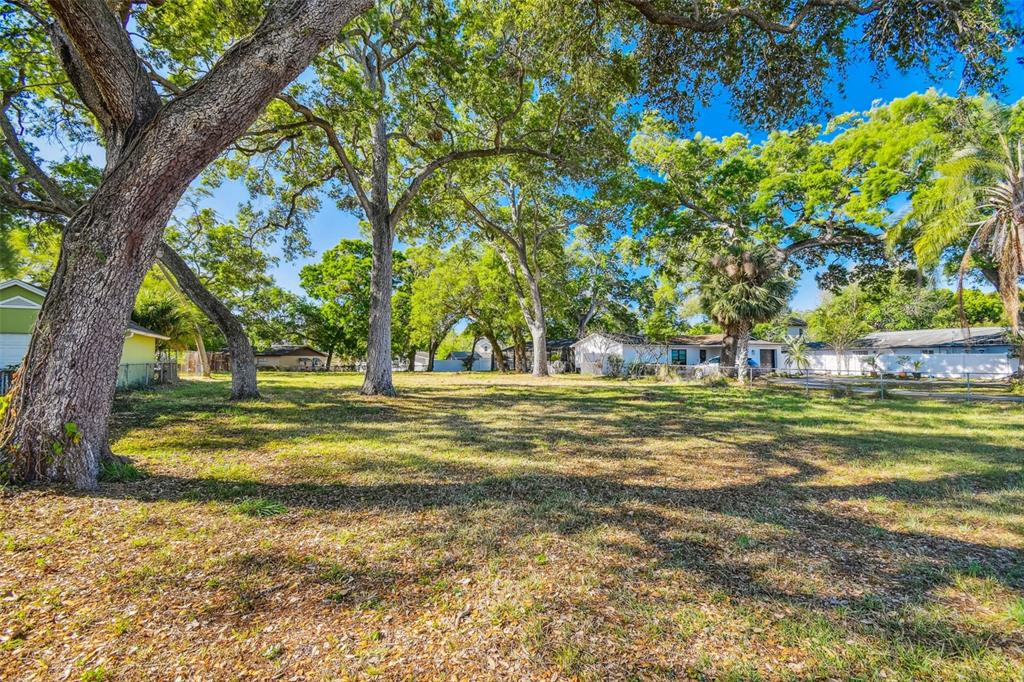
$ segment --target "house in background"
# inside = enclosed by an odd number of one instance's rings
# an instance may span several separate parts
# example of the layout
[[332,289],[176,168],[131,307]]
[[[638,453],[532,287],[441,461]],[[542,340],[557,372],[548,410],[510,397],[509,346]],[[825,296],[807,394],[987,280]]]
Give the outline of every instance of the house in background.
[[327,354],[306,345],[273,344],[268,350],[254,353],[257,369],[269,369],[289,371],[315,371],[327,369]]
[[[607,375],[611,369],[612,358],[618,358],[624,367],[636,364],[697,365],[721,356],[724,345],[724,334],[677,336],[665,342],[654,342],[640,335],[595,332],[573,344],[576,363],[582,374]],[[750,339],[749,358],[765,369],[782,366],[782,343]]]
[[[13,369],[20,365],[28,349],[32,332],[46,294],[45,290],[22,280],[12,279],[0,283],[0,371]],[[117,388],[139,387],[176,378],[176,364],[172,371],[169,363],[160,362],[156,347],[157,340],[169,340],[165,337],[130,321],[127,328],[118,370]]]
[[[481,338],[476,340],[472,351],[452,351],[443,359],[435,359],[433,368],[434,372],[450,372],[467,371],[467,363],[471,353],[473,358],[469,371],[490,371],[494,370],[493,350],[489,341]],[[426,370],[426,361],[424,361],[422,369]]]
[[792,338],[803,337],[806,333],[808,325],[806,321],[799,317],[794,315],[791,315],[785,319],[786,336]]
[[[546,348],[550,373],[573,373],[577,369],[574,346],[577,340],[576,338],[557,339],[547,338],[546,343]],[[533,361],[533,341],[527,341],[524,345],[525,366],[521,368],[517,367],[515,347],[511,346],[502,350],[508,368],[513,371],[531,372]]]
[[[809,369],[826,372],[859,374],[875,371],[890,373],[906,371],[934,377],[962,377],[968,374],[978,377],[1006,377],[1018,370],[1019,364],[1007,335],[1007,329],[1002,327],[978,327],[970,328],[930,329],[871,333],[857,340],[844,354],[820,342],[810,342],[808,355]],[[917,369],[912,366],[915,361],[920,363]]]

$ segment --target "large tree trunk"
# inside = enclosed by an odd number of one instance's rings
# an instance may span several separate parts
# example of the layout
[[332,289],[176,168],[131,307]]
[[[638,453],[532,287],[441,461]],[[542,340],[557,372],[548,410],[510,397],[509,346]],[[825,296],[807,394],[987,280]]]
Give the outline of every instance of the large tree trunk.
[[183,258],[167,244],[161,244],[158,256],[160,262],[171,274],[184,294],[215,324],[225,337],[230,355],[232,382],[231,400],[256,399],[260,397],[257,385],[256,361],[250,340],[240,320],[232,313],[230,309],[205,287]]
[[492,355],[498,371],[503,372],[503,373],[508,371],[508,366],[505,358],[502,352],[496,336],[493,331],[489,329],[485,334],[485,337],[492,346]]
[[738,330],[736,326],[723,326],[724,335],[723,340],[723,345],[720,357],[720,368],[734,367],[736,363],[737,352]]
[[390,209],[388,201],[388,143],[385,121],[382,115],[375,121],[371,134],[372,164],[370,221],[372,230],[373,258],[371,272],[371,293],[366,373],[361,390],[362,395],[396,396],[392,375],[392,346],[391,327],[392,315],[393,259],[392,254],[394,235],[390,219]]
[[416,355],[417,351],[414,349],[410,351],[407,360],[407,371],[411,372],[415,372],[415,365]]
[[532,375],[536,377],[545,377],[549,375],[548,368],[546,344],[546,330],[543,324],[530,324],[529,327],[532,339]]
[[437,348],[439,347],[440,341],[433,339],[431,339],[428,350],[428,359],[426,371],[433,372]]
[[752,325],[745,323],[740,325],[736,339],[735,364],[738,379],[742,379],[748,375],[747,368],[747,360],[749,352],[749,347]]
[[235,139],[249,127],[270,100],[295,78],[346,22],[370,4],[365,0],[281,0],[273,4],[252,36],[230,48],[208,74],[179,97],[163,106],[122,25],[101,0],[54,0],[49,4],[60,24],[50,32],[67,75],[103,128],[107,155],[105,175],[91,198],[66,224],[55,272],[0,427],[0,463],[14,480],[52,479],[69,481],[81,489],[96,486],[101,457],[108,453],[108,422],[127,322],[143,278],[153,263],[164,227],[189,183]]

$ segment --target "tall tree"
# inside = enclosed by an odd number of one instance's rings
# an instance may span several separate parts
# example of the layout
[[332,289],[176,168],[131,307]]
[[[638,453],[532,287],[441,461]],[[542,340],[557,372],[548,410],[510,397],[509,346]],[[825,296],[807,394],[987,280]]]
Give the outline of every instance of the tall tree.
[[965,121],[972,128],[957,135],[966,145],[951,144],[932,182],[920,188],[913,196],[913,208],[903,229],[912,233],[915,251],[922,266],[933,266],[952,248],[960,250],[958,291],[963,293],[965,276],[971,269],[980,269],[994,286],[1001,299],[1013,334],[1019,336],[1023,327],[1020,297],[1020,281],[1024,274],[1024,101],[1008,107],[989,101],[975,102],[976,116]]
[[[737,134],[717,140],[698,135],[691,139],[676,138],[663,120],[649,115],[642,131],[632,142],[633,155],[641,167],[657,173],[657,178],[645,177],[636,182],[641,198],[636,223],[650,232],[652,248],[669,268],[704,277],[698,284],[722,290],[726,278],[733,283],[729,290],[734,296],[746,290],[751,297],[749,311],[759,310],[758,319],[750,318],[728,325],[719,319],[733,343],[726,355],[740,363],[745,357],[734,345],[745,342],[754,323],[767,321],[775,314],[761,304],[775,297],[762,287],[782,292],[781,282],[797,275],[801,269],[825,265],[832,258],[883,263],[886,259],[884,233],[894,224],[890,203],[926,180],[932,165],[907,163],[895,168],[888,160],[894,157],[919,158],[920,136],[891,137],[872,125],[871,116],[843,115],[824,127],[809,125],[790,131],[773,131],[764,142],[754,144],[744,135]],[[707,311],[718,306],[707,295],[702,295]],[[735,299],[726,306],[733,311],[745,310]],[[784,300],[776,312],[785,309]]]
[[327,353],[330,361],[337,352],[350,360],[362,357],[365,353],[371,301],[372,246],[368,241],[345,239],[324,253],[320,262],[303,267],[300,273],[300,280],[304,290],[316,301],[318,308],[316,315],[305,315],[306,319],[322,329],[318,337],[323,346],[320,350]]
[[240,149],[249,156],[269,156],[280,169],[285,182],[315,190],[325,189],[340,200],[341,207],[357,211],[366,221],[374,247],[374,266],[364,394],[392,395],[392,249],[401,224],[423,190],[436,182],[439,175],[468,160],[523,154],[550,155],[552,134],[577,122],[567,111],[571,97],[562,98],[566,78],[553,78],[550,63],[537,58],[542,39],[516,21],[515,9],[492,3],[444,3],[432,0],[386,3],[363,17],[313,64],[316,78],[281,96],[282,105],[270,108],[264,125],[256,128]]
[[829,344],[836,352],[842,362],[847,365],[847,353],[857,340],[872,330],[865,320],[866,300],[862,290],[856,285],[851,285],[837,295],[829,295],[824,302],[808,316],[808,331],[811,337]]
[[[69,481],[82,489],[95,486],[101,458],[109,452],[108,423],[123,335],[142,279],[154,261],[166,223],[189,183],[254,121],[266,104],[303,70],[344,24],[369,6],[368,0],[279,0],[269,5],[259,25],[180,95],[163,97],[152,83],[155,75],[138,53],[126,28],[132,3],[125,3],[119,16],[102,0],[51,0],[48,13],[27,2],[17,2],[16,22],[28,23],[37,47],[48,40],[60,65],[47,74],[45,83],[62,82],[65,92],[82,101],[98,126],[106,157],[102,178],[82,208],[67,222],[56,269],[22,368],[16,378],[0,428],[0,447],[8,476],[18,480],[45,478]],[[49,179],[40,173],[28,188],[32,210],[51,211],[62,200]],[[38,69],[24,68],[6,89],[5,98],[33,101]],[[17,50],[23,65],[31,61],[25,50]]]
[[454,325],[466,317],[472,298],[474,281],[471,272],[474,260],[467,244],[463,243],[447,250],[441,250],[432,246],[419,247],[410,259],[415,263],[421,274],[412,284],[410,322],[413,335],[417,342],[424,345],[428,351],[427,371],[432,371],[438,349]]

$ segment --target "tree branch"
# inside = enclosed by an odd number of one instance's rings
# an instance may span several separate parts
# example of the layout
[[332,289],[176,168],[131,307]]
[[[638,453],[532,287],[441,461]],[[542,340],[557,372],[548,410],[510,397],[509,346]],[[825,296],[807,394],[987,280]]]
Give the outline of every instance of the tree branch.
[[370,216],[372,212],[371,202],[365,192],[361,178],[330,122],[318,116],[309,108],[299,102],[290,95],[283,93],[277,97],[283,102],[305,118],[308,123],[321,129],[326,135],[328,142],[338,159],[366,216]]
[[767,32],[787,35],[793,33],[818,9],[840,9],[861,16],[876,12],[884,6],[880,0],[863,5],[855,0],[809,0],[797,9],[788,22],[782,22],[771,19],[763,13],[753,9],[743,7],[717,10],[717,14],[709,17],[701,16],[697,10],[692,14],[685,14],[657,8],[651,0],[619,0],[633,7],[651,24],[680,28],[700,33],[711,33],[721,31],[739,19],[746,19]]
[[101,121],[106,121],[105,132],[108,142],[121,146],[133,138],[144,125],[149,122],[161,106],[161,100],[150,80],[148,72],[131,43],[130,37],[118,19],[103,0],[48,0],[69,48],[74,50],[67,58],[61,53],[62,62],[78,62],[99,97],[90,103],[91,96],[82,98],[90,108],[102,107],[102,114],[94,110]]
[[77,203],[67,197],[56,182],[37,164],[35,160],[21,144],[16,132],[6,113],[10,103],[10,99],[6,95],[0,107],[0,130],[3,134],[5,144],[11,151],[14,157],[30,177],[38,183],[54,207],[61,213],[69,217],[75,213],[79,207]]
[[555,156],[546,152],[527,147],[503,147],[497,146],[492,148],[455,151],[451,152],[428,163],[413,179],[400,196],[391,212],[390,218],[392,226],[397,224],[424,182],[437,171],[451,163],[461,160],[520,154],[535,156],[552,160],[558,160]]

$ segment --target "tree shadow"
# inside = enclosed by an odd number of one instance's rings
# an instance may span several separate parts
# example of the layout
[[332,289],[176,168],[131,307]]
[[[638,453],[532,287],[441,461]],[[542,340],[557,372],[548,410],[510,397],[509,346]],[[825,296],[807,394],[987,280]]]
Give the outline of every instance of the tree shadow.
[[[1009,636],[975,624],[949,624],[926,614],[916,626],[893,612],[928,603],[931,595],[966,575],[981,575],[1012,591],[1024,591],[1024,560],[1016,546],[959,539],[925,531],[888,529],[844,505],[877,499],[940,510],[959,510],[967,497],[972,509],[1007,516],[1006,502],[989,499],[1024,489],[1020,451],[983,432],[958,434],[889,428],[899,411],[890,404],[841,401],[811,414],[805,398],[670,387],[608,385],[552,389],[529,387],[408,388],[398,400],[369,400],[337,388],[286,390],[270,387],[267,402],[225,406],[211,389],[184,396],[168,414],[166,399],[122,413],[119,429],[164,429],[209,420],[207,447],[211,452],[263,447],[278,441],[309,437],[366,440],[395,438],[394,423],[416,423],[407,437],[421,448],[454,448],[520,459],[518,468],[497,474],[489,464],[411,456],[394,464],[369,464],[346,471],[397,475],[413,470],[426,477],[412,482],[357,483],[298,480],[236,482],[210,476],[155,475],[139,483],[106,485],[89,495],[146,502],[232,503],[243,497],[260,497],[296,510],[416,514],[435,510],[452,519],[497,509],[491,532],[509,540],[540,532],[575,541],[598,530],[610,538],[633,537],[636,542],[600,541],[607,555],[644,560],[648,572],[680,570],[695,576],[710,589],[767,606],[781,604],[840,619],[851,632],[897,640],[947,655],[966,656],[987,646],[1024,646],[1024,635]],[[737,459],[745,474],[727,482],[683,481],[668,475],[656,457],[637,455],[637,446],[648,441],[700,443]],[[927,480],[905,477],[847,484],[830,482],[830,460],[865,465],[909,451],[970,458],[975,470],[947,472]],[[530,469],[538,460],[556,460],[562,442],[585,461],[604,460],[629,465],[618,475]],[[930,420],[948,414],[945,405],[911,404],[906,415]],[[354,578],[378,586],[413,582],[423,576],[396,574]],[[762,538],[751,539],[736,529],[761,529]],[[608,563],[627,584],[635,575]],[[808,580],[782,581],[780,572]],[[338,597],[355,600],[358,588]]]

